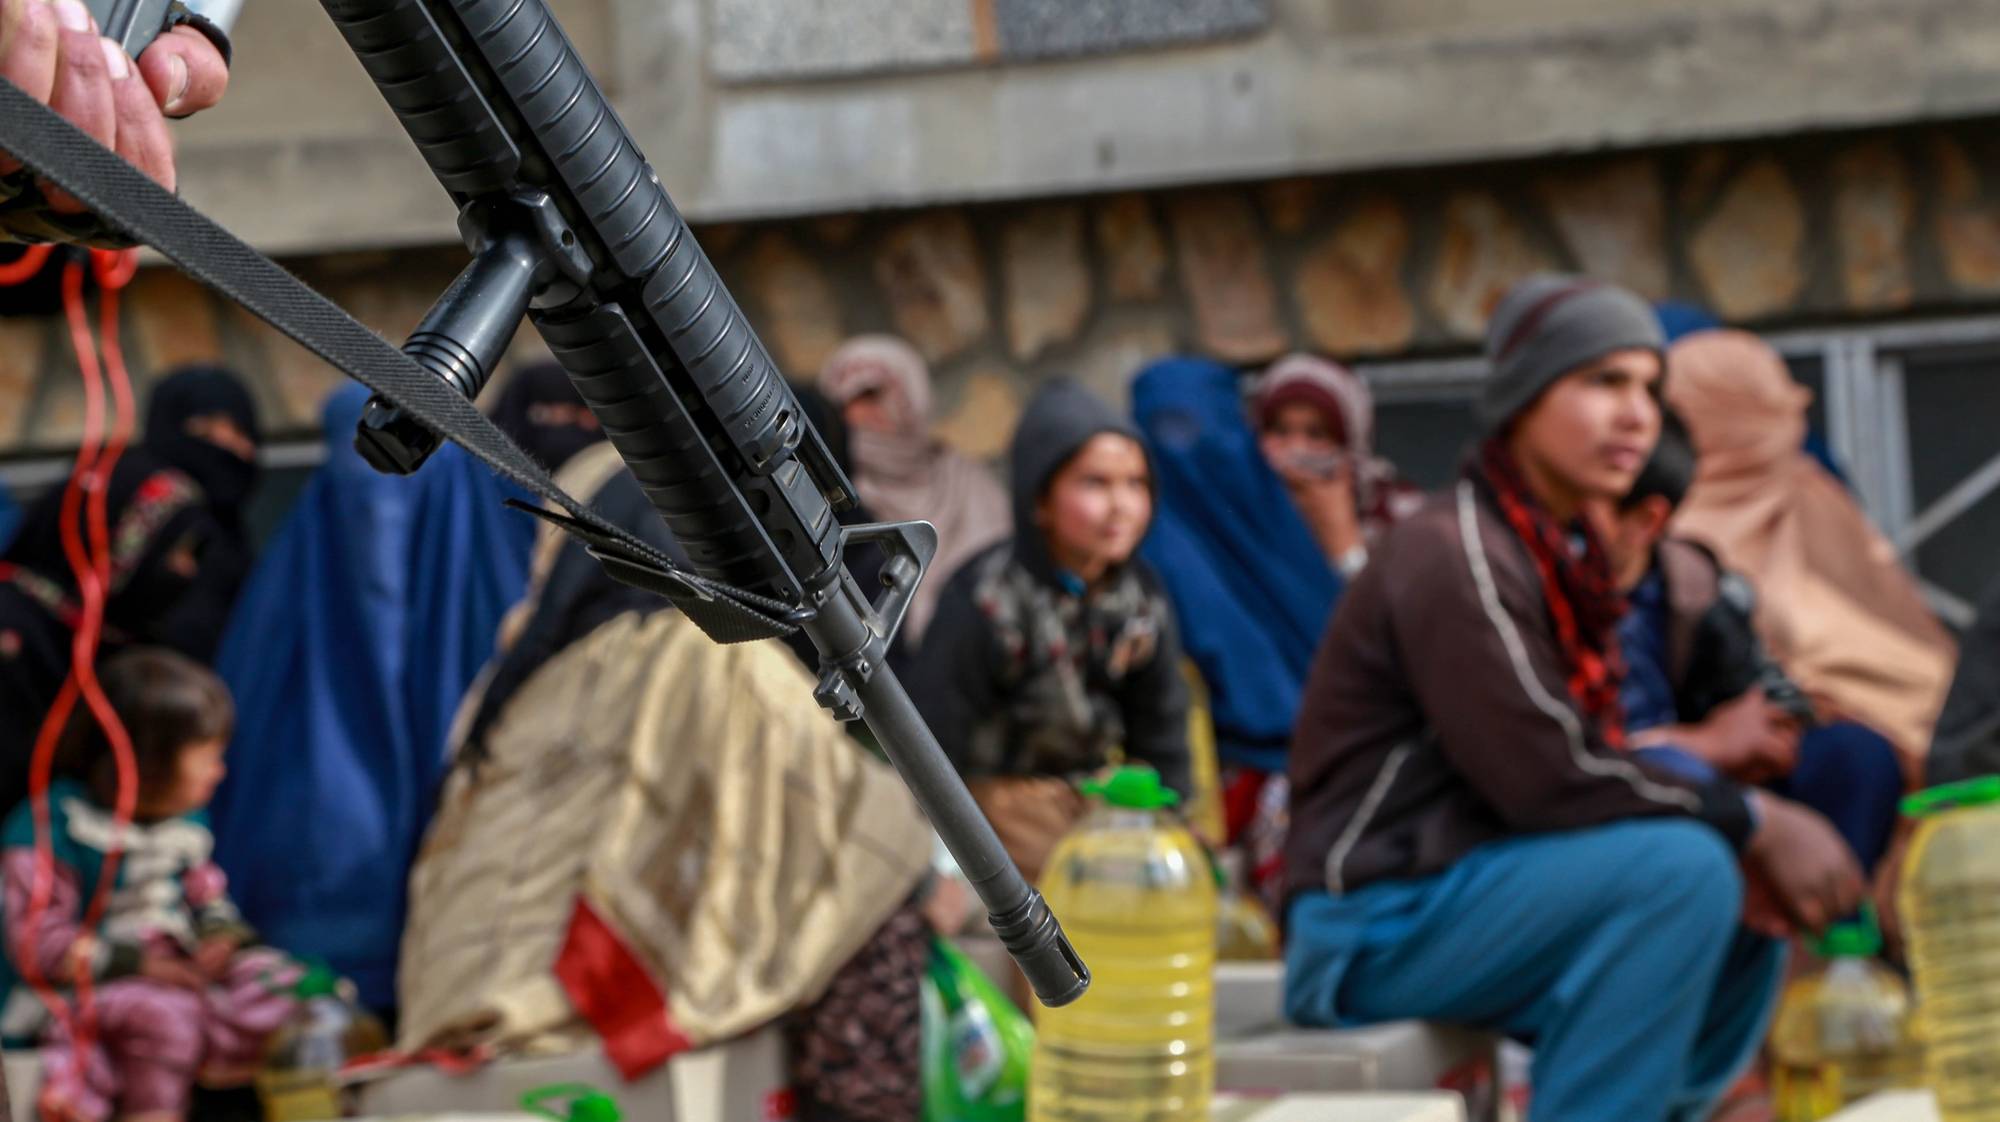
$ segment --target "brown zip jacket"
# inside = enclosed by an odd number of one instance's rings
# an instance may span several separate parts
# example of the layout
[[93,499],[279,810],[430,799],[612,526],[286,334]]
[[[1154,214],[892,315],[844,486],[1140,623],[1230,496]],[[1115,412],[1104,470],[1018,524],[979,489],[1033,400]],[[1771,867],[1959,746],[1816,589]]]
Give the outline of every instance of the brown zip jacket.
[[1569,695],[1562,656],[1533,561],[1478,483],[1460,481],[1394,530],[1344,595],[1308,678],[1290,754],[1291,816],[1285,856],[1287,892],[1326,889],[1338,894],[1378,880],[1416,878],[1442,871],[1478,845],[1513,835],[1576,829],[1639,816],[1682,815],[1704,819],[1739,849],[1751,831],[1751,811],[1741,788],[1724,780],[1698,789],[1648,770],[1606,744]]

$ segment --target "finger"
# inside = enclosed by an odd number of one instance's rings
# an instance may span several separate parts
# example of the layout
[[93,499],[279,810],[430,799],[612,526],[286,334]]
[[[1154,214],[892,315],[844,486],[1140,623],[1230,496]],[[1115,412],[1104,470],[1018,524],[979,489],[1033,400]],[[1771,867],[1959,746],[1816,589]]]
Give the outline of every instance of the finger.
[[1798,918],[1802,928],[1815,935],[1823,934],[1830,921],[1830,911],[1825,901],[1814,897],[1805,903]]
[[[47,103],[54,81],[59,50],[59,24],[55,8],[45,0],[0,0],[0,75],[37,100]],[[0,174],[12,173],[21,166],[18,160],[0,152]]]
[[1800,927],[1815,934],[1823,930],[1827,921],[1827,905],[1823,895],[1825,889],[1824,885],[1809,882],[1800,886],[1800,891],[1788,902],[1791,915]]
[[59,47],[59,25],[57,9],[47,0],[0,0],[0,74],[31,96],[46,103],[54,83]]
[[1867,885],[1855,869],[1850,868],[1843,872],[1836,886],[1836,915],[1848,915],[1859,907],[1867,894]]
[[1828,925],[1852,913],[1859,905],[1860,897],[1858,884],[1842,872],[1830,876],[1823,895],[1823,905]]
[[156,38],[140,56],[139,69],[162,112],[171,117],[183,117],[213,106],[221,99],[228,83],[228,67],[215,45],[193,28],[180,26]]
[[[129,73],[130,64],[118,47],[89,30],[72,31],[72,19],[65,15],[60,48],[61,56],[49,106],[106,147],[116,146],[116,108],[112,88],[114,66],[123,65]],[[49,190],[51,209],[61,213],[78,213],[85,208],[68,194]],[[69,0],[58,0],[59,12]]]
[[171,137],[166,120],[146,83],[137,79],[136,71],[128,68],[126,77],[112,82],[116,117],[116,151],[120,156],[170,191],[175,188],[176,178]]

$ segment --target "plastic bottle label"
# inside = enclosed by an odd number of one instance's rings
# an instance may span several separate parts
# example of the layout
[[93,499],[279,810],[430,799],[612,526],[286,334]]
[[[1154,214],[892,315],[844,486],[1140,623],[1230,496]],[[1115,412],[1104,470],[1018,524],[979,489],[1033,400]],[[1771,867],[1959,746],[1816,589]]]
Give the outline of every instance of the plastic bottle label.
[[983,1100],[1002,1075],[1004,1056],[1000,1046],[998,1030],[984,1004],[972,1003],[960,1007],[952,1016],[950,1028],[956,1071],[962,1093],[970,1100]]

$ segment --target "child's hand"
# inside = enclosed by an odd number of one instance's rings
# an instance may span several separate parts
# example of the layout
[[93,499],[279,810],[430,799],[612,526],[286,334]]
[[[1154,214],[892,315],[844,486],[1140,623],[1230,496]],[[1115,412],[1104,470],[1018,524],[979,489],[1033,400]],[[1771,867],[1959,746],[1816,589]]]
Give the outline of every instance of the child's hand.
[[204,990],[210,982],[196,965],[174,955],[147,952],[141,959],[140,976],[169,986],[196,991]]
[[68,981],[85,978],[91,975],[99,944],[95,937],[86,933],[78,936],[71,945],[65,958],[64,965],[66,976],[63,980]]
[[204,940],[196,951],[194,962],[196,967],[204,977],[211,981],[219,981],[227,971],[231,961],[241,946],[241,939],[232,935],[216,935]]

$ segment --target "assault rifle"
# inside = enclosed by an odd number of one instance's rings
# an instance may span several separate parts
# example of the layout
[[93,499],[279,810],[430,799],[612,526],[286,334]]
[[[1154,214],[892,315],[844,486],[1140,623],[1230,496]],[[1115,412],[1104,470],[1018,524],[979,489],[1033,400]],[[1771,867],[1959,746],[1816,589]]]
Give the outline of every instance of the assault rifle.
[[[411,473],[448,437],[569,512],[538,512],[584,540],[614,577],[668,596],[713,638],[726,643],[804,631],[822,656],[815,698],[843,720],[865,720],[990,912],[991,923],[1044,1003],[1061,1006],[1083,993],[1090,976],[1040,895],[1022,878],[884,658],[937,545],[928,522],[844,526],[835,515],[856,504],[855,492],[641,153],[543,0],[320,0],[454,204],[470,261],[397,354],[296,281],[5,84],[5,147],[128,234],[143,240],[376,390],[357,431],[356,447],[380,471]],[[468,404],[487,382],[524,315],[541,334],[687,556],[661,555],[567,497]],[[163,0],[94,0],[99,19],[136,56],[157,29]],[[881,590],[862,589],[843,563],[847,548],[870,542],[886,552]]]

